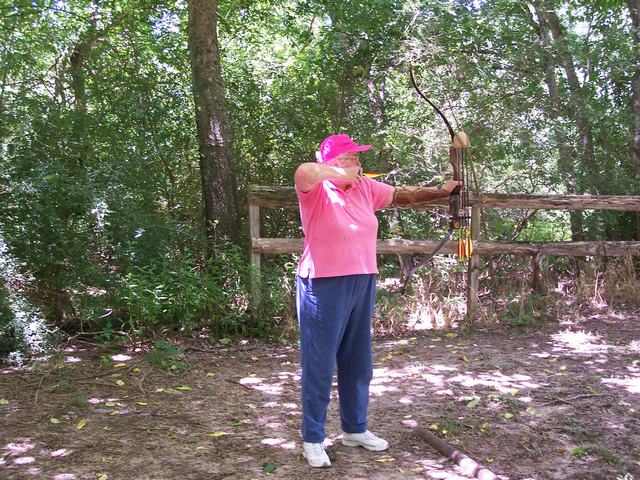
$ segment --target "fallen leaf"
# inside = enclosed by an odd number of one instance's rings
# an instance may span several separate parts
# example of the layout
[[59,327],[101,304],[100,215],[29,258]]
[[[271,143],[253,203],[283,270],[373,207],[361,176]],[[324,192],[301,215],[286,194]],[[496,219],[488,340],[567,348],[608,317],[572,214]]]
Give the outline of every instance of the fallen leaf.
[[515,388],[514,388],[510,390],[510,394],[513,396],[515,396],[519,393],[519,389]]
[[429,426],[429,430],[430,430],[434,431],[439,429],[439,425],[435,423],[434,423]]
[[485,459],[487,463],[492,463],[494,462],[494,458],[490,456],[487,456]]
[[59,419],[53,417],[51,418],[50,419],[50,423],[55,424],[59,424],[61,423]]
[[212,437],[216,438],[224,436],[229,435],[229,433],[221,431],[217,431],[210,434]]
[[105,474],[98,474],[96,478],[98,480],[108,480],[108,476]]
[[463,355],[458,358],[464,362],[468,362],[468,359],[466,355]]
[[388,462],[392,462],[396,460],[395,458],[391,457],[384,457],[382,458],[376,459],[377,462],[383,463]]
[[136,402],[136,405],[141,406],[146,406],[149,404],[145,402]]
[[125,382],[122,380],[117,380],[115,383],[119,386],[121,387],[125,385]]
[[116,367],[120,367],[127,366],[127,364],[125,363],[120,362],[122,363],[118,363],[113,366]]
[[77,423],[76,428],[77,430],[81,430],[82,429],[86,426],[87,422],[87,420],[86,419],[82,419]]
[[0,399],[0,405],[8,405],[9,403],[10,402],[6,399]]
[[263,465],[263,471],[268,474],[272,474],[276,469],[277,468],[277,464],[273,463],[267,463]]
[[182,391],[191,391],[192,389],[192,387],[188,386],[179,386],[174,388],[177,390]]
[[459,335],[458,334],[454,332],[450,332],[445,335],[445,336],[449,338],[455,338]]
[[251,403],[246,403],[248,404],[244,404],[249,408],[252,409],[256,409],[257,407],[256,405]]
[[140,368],[136,367],[137,368],[133,368],[132,371],[133,372],[137,373],[141,371]]
[[475,408],[478,404],[480,400],[480,398],[478,397],[474,397],[474,399],[467,403],[466,407],[469,408]]
[[504,418],[507,419],[511,419],[515,416],[511,413],[508,412],[504,414]]
[[208,377],[212,377],[215,376],[215,373],[211,372],[207,372],[206,376]]
[[402,418],[409,419],[413,417],[414,416],[410,414],[406,415]]

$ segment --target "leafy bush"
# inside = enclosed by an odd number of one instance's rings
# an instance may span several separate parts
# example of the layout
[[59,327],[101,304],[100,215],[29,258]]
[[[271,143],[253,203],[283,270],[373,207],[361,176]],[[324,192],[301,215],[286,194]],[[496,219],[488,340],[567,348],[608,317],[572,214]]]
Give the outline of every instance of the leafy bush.
[[161,326],[189,330],[201,325],[209,325],[221,332],[241,331],[243,318],[248,308],[247,287],[248,267],[237,247],[229,244],[218,252],[217,257],[205,265],[188,250],[174,254],[165,254],[159,265],[138,266],[133,264],[124,275],[115,294],[114,302],[126,326],[132,331],[141,332]]

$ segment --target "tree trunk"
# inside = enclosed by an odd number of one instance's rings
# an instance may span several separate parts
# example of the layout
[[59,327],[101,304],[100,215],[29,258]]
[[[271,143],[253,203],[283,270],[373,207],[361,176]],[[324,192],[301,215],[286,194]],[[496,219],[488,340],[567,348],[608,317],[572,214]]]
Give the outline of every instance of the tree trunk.
[[[559,156],[558,168],[568,193],[573,194],[583,193],[577,187],[573,162],[575,152],[567,135],[562,125],[562,116],[563,104],[556,78],[555,69],[556,65],[553,58],[549,52],[553,49],[550,28],[545,15],[541,13],[538,4],[532,5],[537,17],[537,22],[531,18],[532,23],[538,32],[542,46],[542,58],[545,69],[545,81],[549,94],[549,114],[553,121],[553,130]],[[583,221],[583,214],[579,211],[570,211],[570,221],[572,240],[577,241],[584,240]]]
[[231,149],[231,130],[226,109],[217,32],[217,0],[188,0],[188,44],[192,74],[192,89],[194,98],[199,149],[199,155],[206,231],[209,242],[208,254],[215,257],[216,249],[225,236],[237,243],[239,239],[239,218]]
[[[542,8],[537,7],[541,15],[546,18],[554,41],[553,46],[561,63],[566,75],[569,89],[570,107],[580,138],[580,157],[583,166],[589,174],[592,181],[600,177],[595,158],[591,120],[585,108],[586,102],[583,88],[580,84],[576,71],[573,57],[568,46],[564,28],[556,12],[552,1],[544,0]],[[598,194],[600,189],[598,185],[592,183],[593,190],[588,193]]]
[[88,116],[87,97],[85,75],[85,65],[90,52],[97,40],[98,34],[96,27],[95,19],[92,19],[90,27],[74,46],[69,59],[70,63],[71,85],[74,97],[74,109],[75,113],[74,122],[74,135],[77,146],[78,144],[77,165],[84,168],[88,156],[89,146],[86,137],[88,126]]
[[[629,11],[632,23],[632,28],[634,71],[632,83],[633,125],[633,132],[634,136],[633,147],[635,162],[635,168],[636,190],[634,194],[640,193],[640,162],[640,0],[628,0]],[[635,239],[640,241],[640,212],[636,212],[635,219],[636,223],[635,228]]]

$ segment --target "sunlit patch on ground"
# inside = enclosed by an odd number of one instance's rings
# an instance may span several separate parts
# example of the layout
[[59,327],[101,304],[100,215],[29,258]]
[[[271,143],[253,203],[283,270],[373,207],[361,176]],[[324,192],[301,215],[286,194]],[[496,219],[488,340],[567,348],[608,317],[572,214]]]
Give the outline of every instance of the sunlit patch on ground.
[[565,330],[551,336],[556,343],[553,351],[563,351],[569,348],[573,353],[585,354],[607,353],[609,349],[616,347],[602,343],[601,338],[597,335],[590,332],[580,331]]
[[287,450],[295,450],[296,446],[295,442],[293,441],[282,438],[266,438],[261,440],[261,444],[271,446],[275,446]]
[[625,389],[630,393],[636,394],[640,394],[640,376],[638,375],[631,377],[622,377],[603,379],[602,383],[608,386],[614,386],[621,387]]
[[334,384],[326,431],[336,461],[327,472],[312,472],[301,457],[299,367],[296,349],[243,341],[213,349],[205,343],[194,346],[210,350],[184,356],[190,367],[186,372],[173,372],[147,362],[144,355],[113,356],[105,363],[97,352],[76,350],[65,353],[81,360],[72,366],[54,359],[33,369],[26,368],[6,371],[0,411],[4,441],[0,446],[0,478],[94,479],[102,472],[110,479],[160,478],[266,478],[265,465],[275,468],[272,478],[297,480],[314,474],[320,478],[388,480],[407,479],[469,479],[415,434],[416,427],[428,428],[507,479],[562,479],[581,472],[593,472],[592,478],[615,479],[617,475],[637,471],[640,437],[638,426],[640,359],[637,354],[640,325],[625,322],[626,334],[621,336],[621,324],[589,325],[574,333],[556,325],[541,326],[539,331],[460,333],[455,337],[436,332],[409,339],[384,339],[374,344],[375,367],[370,406],[370,429],[390,441],[391,449],[383,454],[342,446],[338,396]]

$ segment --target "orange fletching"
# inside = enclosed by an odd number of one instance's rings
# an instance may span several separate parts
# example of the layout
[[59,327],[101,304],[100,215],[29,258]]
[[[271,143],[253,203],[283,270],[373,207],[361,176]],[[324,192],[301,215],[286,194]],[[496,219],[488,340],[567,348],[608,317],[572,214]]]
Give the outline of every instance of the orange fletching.
[[368,178],[372,178],[371,179],[387,175],[386,173],[374,172],[365,172],[363,175]]

